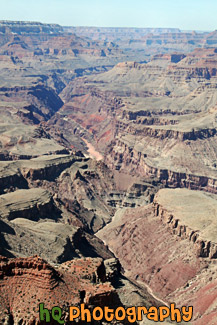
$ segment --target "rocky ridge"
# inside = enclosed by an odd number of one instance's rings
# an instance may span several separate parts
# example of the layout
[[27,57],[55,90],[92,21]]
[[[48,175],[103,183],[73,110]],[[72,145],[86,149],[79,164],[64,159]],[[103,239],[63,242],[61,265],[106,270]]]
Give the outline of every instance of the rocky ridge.
[[[38,301],[46,301],[46,307],[51,309],[53,304],[62,306],[65,323],[69,323],[68,319],[69,315],[67,306],[72,305],[76,305],[82,302],[82,298],[79,292],[84,292],[86,298],[85,303],[89,303],[93,306],[99,303],[103,305],[105,298],[109,301],[113,300],[118,304],[119,300],[118,296],[115,292],[110,283],[106,282],[105,271],[103,272],[103,264],[102,260],[95,260],[87,259],[87,261],[78,261],[71,264],[66,264],[56,269],[40,258],[36,256],[23,259],[15,259],[11,260],[1,257],[1,264],[0,268],[1,276],[1,292],[4,296],[4,301],[1,305],[1,321],[5,322],[19,322],[31,324],[41,324],[38,315]],[[81,270],[87,271],[85,277],[80,276]],[[30,302],[31,309],[27,306]],[[52,299],[50,296],[52,291]]]
[[195,244],[196,250],[199,257],[208,257],[212,259],[217,257],[216,248],[216,242],[215,226],[216,204],[215,196],[211,196],[197,191],[191,191],[184,189],[177,189],[173,190],[163,189],[156,194],[154,201],[155,216],[160,218],[163,223],[169,227],[171,227],[172,233],[177,235],[182,238],[187,238]]
[[[108,195],[108,185],[111,181],[111,194],[114,190],[114,184],[102,162],[95,162],[83,157],[66,155],[47,155],[28,160],[6,161],[2,162],[2,178],[6,177],[4,171],[8,172],[7,177],[13,182],[14,172],[20,171],[20,175],[25,181],[25,189],[7,188],[0,189],[10,193],[0,195],[1,213],[0,253],[7,257],[1,258],[0,285],[4,299],[1,306],[1,322],[19,322],[40,324],[38,317],[38,301],[45,301],[48,309],[55,305],[61,305],[64,311],[65,322],[67,325],[67,306],[77,304],[83,301],[90,309],[97,305],[103,306],[108,304],[112,306],[124,304],[130,306],[132,291],[134,291],[134,297],[138,305],[148,305],[160,303],[141,287],[139,287],[120,274],[121,266],[113,259],[113,255],[100,239],[91,234],[91,229],[96,230],[103,226],[97,221],[101,217],[102,203],[107,211],[108,220],[105,219],[104,223],[111,219],[114,209],[108,199],[103,196]],[[94,210],[94,224],[88,226],[86,219]],[[52,266],[38,257],[28,257],[35,254],[49,261]],[[72,203],[65,201],[66,195],[73,199]],[[78,292],[85,292],[85,301],[82,297]],[[21,284],[20,279],[25,283],[25,287]],[[69,176],[72,182],[70,186]],[[84,197],[83,191],[87,193]],[[107,189],[103,190],[106,185]]]
[[[215,323],[216,296],[215,292],[216,284],[214,275],[216,271],[215,254],[216,247],[215,220],[215,211],[216,201],[214,196],[196,191],[192,191],[184,189],[161,189],[155,197],[153,205],[141,208],[121,210],[117,211],[111,223],[97,233],[113,251],[115,255],[119,258],[127,276],[142,282],[151,293],[156,295],[168,303],[174,302],[181,306],[187,303],[195,308],[192,324],[211,324]],[[200,303],[200,295],[203,291],[205,295]],[[206,283],[209,275],[209,284]],[[213,288],[210,292],[208,288]],[[209,211],[209,217],[206,216]]]
[[[75,133],[84,136],[95,144],[101,152],[105,151],[105,163],[113,169],[123,170],[127,167],[133,173],[139,175],[158,178],[160,182],[173,187],[180,186],[195,189],[204,189],[215,193],[216,174],[215,169],[215,158],[216,118],[215,75],[210,73],[210,77],[202,74],[198,67],[207,69],[209,56],[215,63],[216,57],[214,49],[196,51],[186,56],[181,55],[178,63],[171,62],[172,57],[165,56],[154,60],[147,64],[140,64],[131,62],[119,64],[108,72],[94,77],[84,78],[71,83],[62,93],[65,104],[60,111],[68,125],[72,127]],[[88,110],[90,118],[86,119],[86,109]],[[201,160],[200,151],[205,152]],[[57,125],[61,127],[60,119]],[[189,159],[185,160],[187,152]]]
[[22,33],[29,34],[33,34],[42,33],[42,32],[51,34],[56,33],[62,33],[63,29],[60,25],[56,24],[43,24],[39,22],[31,22],[25,21],[27,22],[21,21],[13,21],[1,20],[0,23],[0,33],[5,34],[12,34],[10,33],[19,34],[24,34]]

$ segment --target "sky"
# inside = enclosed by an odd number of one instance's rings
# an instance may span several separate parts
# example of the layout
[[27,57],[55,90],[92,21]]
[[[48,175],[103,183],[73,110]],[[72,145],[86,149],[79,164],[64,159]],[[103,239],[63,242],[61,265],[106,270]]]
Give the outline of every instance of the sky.
[[37,21],[44,23],[56,23],[65,26],[91,26],[114,27],[170,27],[179,28],[183,30],[205,30],[209,31],[217,29],[217,0],[154,0],[63,0],[0,0],[0,20],[14,20]]

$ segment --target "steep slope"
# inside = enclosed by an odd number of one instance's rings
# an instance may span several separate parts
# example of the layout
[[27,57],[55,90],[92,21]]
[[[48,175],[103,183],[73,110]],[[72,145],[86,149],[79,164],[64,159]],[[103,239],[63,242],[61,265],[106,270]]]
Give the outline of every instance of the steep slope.
[[106,242],[120,260],[125,270],[125,274],[143,282],[152,293],[157,295],[169,303],[175,302],[180,306],[185,304],[193,305],[194,311],[193,324],[214,324],[216,320],[216,281],[214,275],[216,271],[216,244],[217,240],[216,231],[216,197],[211,195],[184,189],[161,189],[155,197],[153,205],[141,208],[117,211],[113,221],[96,234]]
[[[103,74],[77,80],[71,83],[62,93],[65,104],[52,120],[53,124],[52,128],[65,126],[73,128],[74,134],[79,134],[87,139],[104,154],[106,164],[112,169],[127,170],[139,176],[155,177],[168,186],[181,186],[195,189],[201,188],[216,193],[216,105],[217,99],[215,90],[216,86],[215,63],[217,58],[215,49],[198,50],[186,56],[181,55],[178,63],[172,63],[172,56],[157,56],[150,63],[140,64],[133,62],[119,64],[111,70]],[[65,132],[66,138],[71,138]],[[61,119],[65,121],[62,125]]]

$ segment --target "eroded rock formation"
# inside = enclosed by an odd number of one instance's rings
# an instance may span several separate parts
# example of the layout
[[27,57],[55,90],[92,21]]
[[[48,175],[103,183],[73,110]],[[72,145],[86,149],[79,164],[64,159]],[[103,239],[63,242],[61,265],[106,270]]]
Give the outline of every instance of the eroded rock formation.
[[57,25],[8,21],[0,23],[0,214],[0,322],[4,324],[40,324],[38,317],[38,303],[45,301],[47,309],[59,304],[63,309],[66,325],[68,321],[68,306],[84,302],[90,309],[97,305],[126,306],[136,305],[155,306],[175,302],[179,305],[194,305],[193,325],[215,325],[216,315],[216,213],[217,176],[216,171],[216,123],[217,101],[216,66],[217,60],[216,33],[184,33],[178,30],[153,30],[120,29],[116,32],[112,29],[63,28]]
[[[141,208],[118,211],[110,224],[96,234],[105,241],[120,260],[126,275],[142,282],[151,293],[159,297],[168,303],[175,302],[180,306],[187,304],[192,305],[195,310],[192,324],[211,324],[216,321],[216,283],[214,275],[216,271],[216,229],[215,225],[216,207],[215,197],[200,192],[183,189],[161,189],[155,197],[153,205]],[[200,297],[203,291],[204,296]]]

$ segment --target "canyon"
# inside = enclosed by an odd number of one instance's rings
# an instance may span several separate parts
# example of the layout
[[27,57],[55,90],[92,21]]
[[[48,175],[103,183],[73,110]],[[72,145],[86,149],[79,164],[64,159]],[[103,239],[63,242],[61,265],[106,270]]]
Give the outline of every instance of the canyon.
[[[0,265],[0,322],[5,325],[22,324],[44,324],[39,318],[39,303],[45,303],[46,308],[61,306],[65,324],[70,324],[68,306],[83,303],[92,310],[95,306],[124,307],[136,306],[157,307],[174,303],[179,309],[183,306],[193,306],[192,325],[215,325],[217,321],[217,287],[216,278],[217,238],[216,229],[217,201],[217,94],[217,32],[187,32],[176,29],[158,29],[71,27],[33,22],[0,21]],[[153,324],[150,320],[144,318],[140,324]],[[168,319],[163,324],[177,323]],[[100,321],[93,324],[107,324]],[[79,319],[78,324],[86,323]]]

